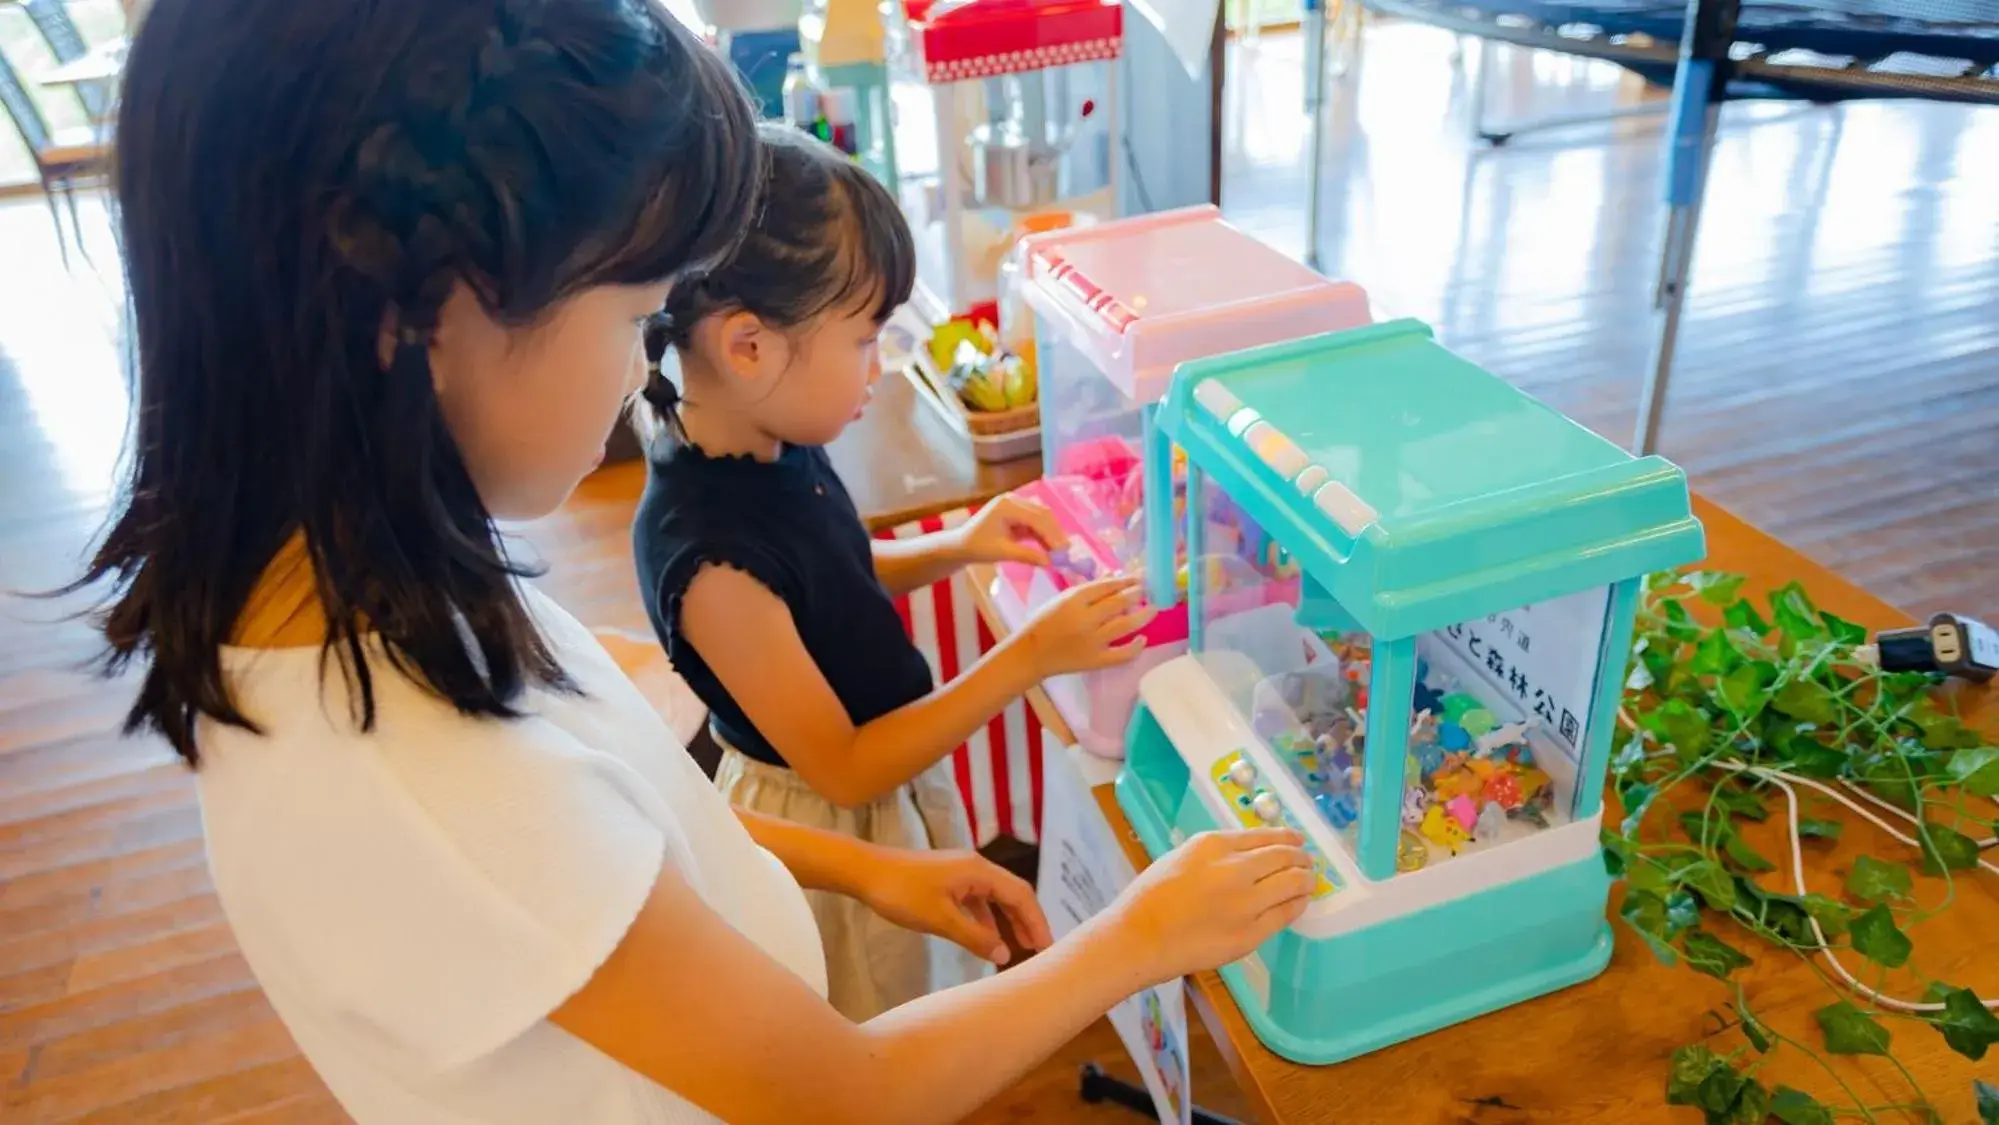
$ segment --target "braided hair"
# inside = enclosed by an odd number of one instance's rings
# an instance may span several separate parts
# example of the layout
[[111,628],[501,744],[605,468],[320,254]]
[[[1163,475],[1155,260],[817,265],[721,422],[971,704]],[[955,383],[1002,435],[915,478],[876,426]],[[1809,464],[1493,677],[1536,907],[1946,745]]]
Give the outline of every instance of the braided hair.
[[500,324],[529,325],[567,298],[593,286],[654,284],[725,259],[754,211],[761,183],[750,104],[732,70],[651,0],[406,0],[330,3],[289,0],[155,0],[127,59],[116,185],[136,340],[137,425],[118,512],[76,590],[106,582],[107,665],[147,665],[127,727],[160,730],[191,765],[200,718],[256,729],[229,696],[219,657],[266,566],[287,542],[302,536],[327,624],[326,649],[348,677],[361,727],[372,726],[375,699],[363,642],[375,637],[393,667],[467,714],[508,717],[526,684],[572,689],[530,618],[515,583],[529,571],[508,557],[441,414],[427,357],[444,302],[462,284]]

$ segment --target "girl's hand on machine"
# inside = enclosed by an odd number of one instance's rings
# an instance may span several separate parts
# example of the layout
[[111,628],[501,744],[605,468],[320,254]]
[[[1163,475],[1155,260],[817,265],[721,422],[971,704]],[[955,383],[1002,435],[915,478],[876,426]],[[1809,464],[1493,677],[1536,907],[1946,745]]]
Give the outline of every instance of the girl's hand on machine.
[[886,920],[910,930],[941,937],[997,965],[1007,964],[1012,954],[996,922],[1002,916],[1015,943],[1028,953],[1046,948],[1052,941],[1047,920],[1029,884],[973,852],[929,852],[879,848],[871,850],[870,872],[856,895]]
[[1011,495],[1002,495],[991,501],[956,531],[955,556],[965,563],[1019,562],[1034,566],[1048,566],[1051,552],[1068,546],[1068,537],[1047,508],[1040,504]]
[[1198,834],[1142,872],[1110,908],[1111,922],[1122,940],[1151,969],[1148,980],[1155,983],[1222,966],[1242,958],[1304,913],[1315,881],[1310,858],[1297,831],[1273,828]]
[[1089,671],[1126,663],[1136,658],[1146,645],[1143,638],[1130,636],[1150,622],[1157,611],[1144,603],[1141,578],[1120,575],[1072,587],[1053,600],[1023,627],[1020,634],[1037,680],[1070,673]]

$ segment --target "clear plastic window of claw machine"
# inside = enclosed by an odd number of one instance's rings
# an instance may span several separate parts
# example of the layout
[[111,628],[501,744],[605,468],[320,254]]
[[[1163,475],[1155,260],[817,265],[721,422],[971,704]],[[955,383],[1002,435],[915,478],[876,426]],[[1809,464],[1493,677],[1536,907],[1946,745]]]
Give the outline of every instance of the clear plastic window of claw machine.
[[1189,544],[1186,580],[1191,612],[1199,623],[1192,641],[1197,660],[1229,704],[1282,763],[1328,825],[1356,847],[1361,810],[1362,748],[1366,703],[1367,635],[1315,627],[1304,594],[1306,585],[1283,547],[1211,481],[1202,480],[1191,492],[1197,511],[1199,542]]
[[[1379,645],[1307,578],[1301,577],[1286,551],[1211,481],[1193,490],[1201,542],[1192,545],[1186,582],[1197,627],[1192,645],[1205,672],[1287,772],[1322,820],[1359,856],[1371,774],[1399,791],[1399,825],[1384,826],[1395,840],[1395,872],[1406,873],[1526,839],[1574,820],[1580,782],[1602,762],[1586,762],[1590,721],[1612,593],[1600,587],[1418,635],[1413,644]],[[1367,750],[1369,708],[1388,707],[1409,717],[1401,762]]]
[[1422,847],[1422,866],[1512,843],[1574,820],[1581,780],[1603,763],[1586,761],[1591,719],[1611,597],[1610,587],[1598,587],[1419,635],[1416,642],[1403,816],[1405,827]]

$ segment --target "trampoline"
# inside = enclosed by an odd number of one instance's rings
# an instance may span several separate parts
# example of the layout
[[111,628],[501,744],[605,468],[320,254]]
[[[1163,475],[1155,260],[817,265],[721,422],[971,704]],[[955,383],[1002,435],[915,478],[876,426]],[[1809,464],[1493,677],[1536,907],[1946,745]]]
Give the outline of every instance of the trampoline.
[[[1758,98],[1820,102],[1896,98],[1999,105],[1999,0],[1598,0],[1590,4],[1549,0],[1362,0],[1369,11],[1436,26],[1460,35],[1610,61],[1673,90],[1666,104],[1666,235],[1655,299],[1660,324],[1641,399],[1634,450],[1648,454],[1656,448],[1684,300],[1706,173],[1721,105],[1730,100]],[[1316,257],[1321,183],[1316,159],[1309,178],[1308,245]],[[1325,131],[1324,66],[1315,68],[1308,93],[1316,137]],[[1309,24],[1322,58],[1326,20]]]

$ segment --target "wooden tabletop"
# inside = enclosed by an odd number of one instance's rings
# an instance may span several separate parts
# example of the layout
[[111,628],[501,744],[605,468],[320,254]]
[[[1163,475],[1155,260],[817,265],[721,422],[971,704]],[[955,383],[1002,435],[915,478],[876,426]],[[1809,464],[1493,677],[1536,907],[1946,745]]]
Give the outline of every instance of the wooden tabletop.
[[[1276,1057],[1256,1039],[1217,973],[1203,973],[1191,979],[1193,1003],[1259,1119],[1271,1125],[1462,1122],[1668,1122],[1699,1119],[1696,1111],[1669,1109],[1663,1099],[1671,1052],[1705,1036],[1717,1052],[1742,1046],[1728,986],[1679,967],[1664,967],[1619,923],[1611,968],[1595,980],[1335,1066],[1307,1068]],[[1711,568],[1747,575],[1746,591],[1757,594],[1798,578],[1821,608],[1876,630],[1909,623],[1908,617],[1718,507],[1697,499],[1697,511],[1707,527]],[[1999,992],[1999,890],[1989,876],[1975,873],[1956,882],[1956,901],[1940,915],[1910,928],[1922,972],[1991,996]],[[1759,1016],[1781,1033],[1814,1045],[1823,1042],[1810,1013],[1838,998],[1805,963],[1743,934],[1729,940],[1757,960],[1739,975]],[[1935,1031],[1895,1021],[1893,1050],[1932,1098],[1948,1123],[1976,1121],[1971,1094],[1973,1077],[1995,1078],[1994,1061],[1974,1063],[1952,1052]],[[1815,844],[1805,852],[1809,889],[1836,895],[1855,856],[1865,854],[1905,862],[1911,850],[1835,805],[1829,815],[1847,823],[1837,845]],[[1836,1072],[1870,1104],[1903,1102],[1910,1091],[1885,1059],[1834,1059]],[[1840,1094],[1832,1079],[1796,1050],[1782,1047],[1759,1077],[1766,1085],[1787,1084],[1830,1099]],[[1992,691],[1956,689],[1966,720],[1986,731],[1999,730],[1999,706]],[[1136,866],[1148,860],[1107,785],[1095,793],[1106,816]],[[1041,700],[1031,700],[1051,733],[1069,742],[1058,716]],[[1941,899],[1941,883],[1922,879],[1917,891],[1927,903]],[[1780,830],[1773,822],[1769,841],[1746,835],[1767,854],[1775,854]],[[1001,625],[981,599],[981,608],[997,631]],[[1902,978],[1896,991],[1921,992]]]

